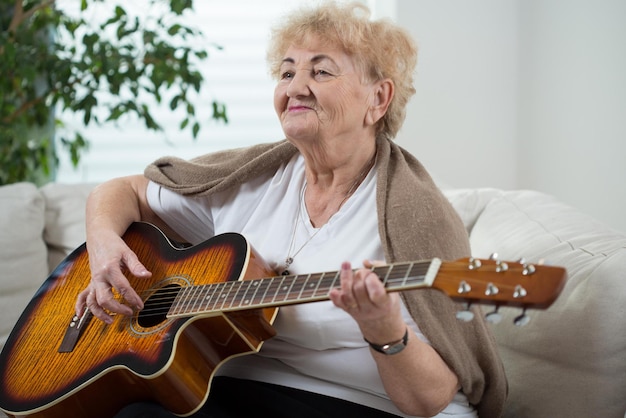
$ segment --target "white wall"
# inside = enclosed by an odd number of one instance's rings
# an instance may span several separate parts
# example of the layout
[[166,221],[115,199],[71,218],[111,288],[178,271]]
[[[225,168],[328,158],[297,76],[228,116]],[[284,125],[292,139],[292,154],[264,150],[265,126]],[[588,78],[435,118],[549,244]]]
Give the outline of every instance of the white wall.
[[397,21],[408,29],[417,41],[419,50],[416,83],[417,93],[410,103],[405,124],[397,141],[415,153],[437,178],[455,187],[493,186],[507,188],[514,185],[516,172],[514,157],[516,143],[517,25],[514,0],[463,1],[433,0],[406,1],[398,0]]
[[454,187],[492,186],[510,189],[529,188],[550,193],[615,228],[626,231],[626,61],[626,2],[619,0],[436,0],[397,0],[395,10],[397,22],[409,29],[418,41],[420,51],[416,83],[417,91],[398,141],[415,153],[440,181]]
[[622,0],[526,0],[520,2],[520,22],[523,29],[520,39],[521,72],[525,75],[520,79],[519,110],[518,186],[542,190],[556,195],[626,233],[626,2]]

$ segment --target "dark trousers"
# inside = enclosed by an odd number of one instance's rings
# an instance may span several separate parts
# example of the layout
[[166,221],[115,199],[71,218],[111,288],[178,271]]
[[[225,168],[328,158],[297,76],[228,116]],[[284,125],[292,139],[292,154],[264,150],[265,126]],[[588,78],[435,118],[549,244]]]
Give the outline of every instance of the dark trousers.
[[[247,380],[224,377],[218,377],[213,380],[210,394],[207,401],[199,411],[191,416],[195,418],[234,418],[257,417],[288,418],[330,418],[334,417],[385,418],[393,418],[398,416],[340,399],[282,386]],[[135,403],[121,410],[114,418],[171,418],[176,416],[167,411],[159,405],[150,403]]]

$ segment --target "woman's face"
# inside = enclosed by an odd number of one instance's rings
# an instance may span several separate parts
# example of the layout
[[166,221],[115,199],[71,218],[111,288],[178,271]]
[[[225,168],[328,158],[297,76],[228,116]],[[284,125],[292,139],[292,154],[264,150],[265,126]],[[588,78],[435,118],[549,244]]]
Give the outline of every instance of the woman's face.
[[286,137],[291,140],[297,141],[316,140],[330,138],[350,137],[356,135],[363,135],[364,130],[368,129],[366,117],[372,99],[373,85],[361,83],[363,77],[351,57],[339,49],[321,47],[319,42],[313,42],[307,48],[291,46],[286,52],[280,68],[280,78],[275,89],[274,105]]

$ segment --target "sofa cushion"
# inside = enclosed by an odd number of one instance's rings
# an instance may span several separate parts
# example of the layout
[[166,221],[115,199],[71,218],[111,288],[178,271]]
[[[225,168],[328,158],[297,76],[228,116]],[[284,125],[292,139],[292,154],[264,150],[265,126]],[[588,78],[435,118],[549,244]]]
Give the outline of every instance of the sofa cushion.
[[48,248],[48,260],[49,270],[52,271],[68,254],[85,241],[85,206],[87,197],[95,185],[86,183],[78,184],[49,183],[41,188],[41,192],[45,200],[45,219],[44,238]]
[[31,183],[19,183],[0,187],[0,264],[2,271],[0,278],[0,318],[0,348],[5,344],[8,335],[29,301],[48,275],[46,248],[43,238],[44,218],[44,200],[36,186]]
[[521,258],[536,263],[543,259],[547,264],[565,266],[568,271],[568,280],[560,296],[550,308],[544,311],[529,310],[530,323],[522,328],[512,325],[513,318],[519,314],[519,309],[502,308],[503,321],[493,327],[501,352],[510,384],[510,393],[505,415],[511,417],[623,417],[626,410],[626,320],[626,235],[619,233],[549,196],[534,191],[510,191],[501,193],[489,201],[471,229],[470,239],[474,256],[485,258],[496,252],[501,260],[517,260]]
[[503,193],[501,190],[492,188],[479,188],[471,189],[443,189],[443,192],[461,218],[469,234],[473,228],[475,223],[488,203],[495,197]]

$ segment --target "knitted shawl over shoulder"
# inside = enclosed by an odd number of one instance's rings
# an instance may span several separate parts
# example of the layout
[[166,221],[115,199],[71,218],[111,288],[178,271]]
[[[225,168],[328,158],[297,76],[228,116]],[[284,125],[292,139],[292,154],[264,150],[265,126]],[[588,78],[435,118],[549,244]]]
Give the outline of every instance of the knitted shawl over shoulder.
[[[424,260],[436,257],[449,261],[468,256],[470,252],[467,233],[459,217],[419,161],[392,141],[382,139],[377,142],[377,204],[379,231],[387,262]],[[402,297],[409,311],[434,348],[457,375],[462,389],[471,404],[476,406],[480,417],[501,417],[508,389],[503,367],[494,340],[479,311],[472,322],[462,322],[455,318],[456,304],[440,291],[430,289],[403,292]],[[188,161],[170,157],[161,158],[146,168],[145,173],[147,178],[182,195],[207,195],[245,183],[263,173],[274,172],[299,151],[287,140],[205,155]]]

